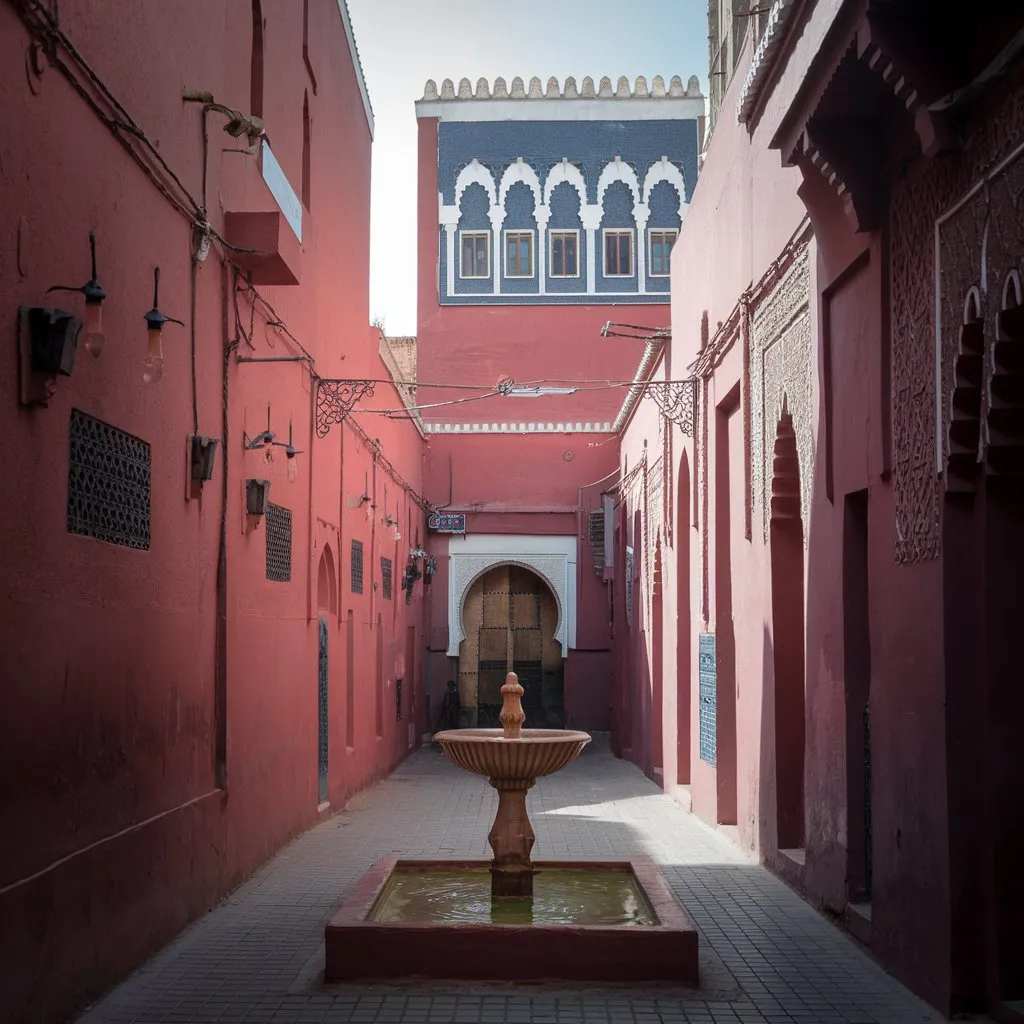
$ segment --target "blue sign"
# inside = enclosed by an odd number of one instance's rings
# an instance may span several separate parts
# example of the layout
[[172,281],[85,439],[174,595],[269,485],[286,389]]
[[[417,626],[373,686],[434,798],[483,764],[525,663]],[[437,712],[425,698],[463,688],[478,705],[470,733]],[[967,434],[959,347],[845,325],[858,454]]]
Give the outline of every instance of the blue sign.
[[466,517],[465,513],[434,512],[428,516],[427,525],[429,529],[435,532],[444,533],[464,534],[466,530]]
[[716,636],[712,634],[699,634],[699,758],[712,766],[716,766],[717,756],[717,679]]

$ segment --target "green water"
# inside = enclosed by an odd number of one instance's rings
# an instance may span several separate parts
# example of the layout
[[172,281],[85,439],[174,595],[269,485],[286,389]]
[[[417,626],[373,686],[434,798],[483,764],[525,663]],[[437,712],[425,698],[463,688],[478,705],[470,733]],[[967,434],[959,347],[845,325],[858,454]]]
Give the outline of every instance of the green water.
[[653,925],[659,922],[631,871],[617,869],[539,869],[534,878],[533,900],[505,900],[491,903],[490,874],[486,869],[400,869],[394,872],[368,915],[369,920],[385,923],[462,923],[592,925]]

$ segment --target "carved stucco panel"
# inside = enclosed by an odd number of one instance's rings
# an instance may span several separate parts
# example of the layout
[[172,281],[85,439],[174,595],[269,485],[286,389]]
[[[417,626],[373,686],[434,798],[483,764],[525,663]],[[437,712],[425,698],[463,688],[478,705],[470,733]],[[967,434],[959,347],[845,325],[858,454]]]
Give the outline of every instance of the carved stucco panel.
[[477,578],[489,569],[503,565],[517,565],[532,570],[544,579],[554,594],[558,608],[558,621],[554,636],[560,645],[563,659],[568,656],[567,619],[569,576],[569,558],[563,554],[486,553],[482,554],[452,554],[450,562],[449,607],[449,629],[448,656],[458,657],[460,644],[466,637],[463,621],[463,609],[468,591]]
[[[977,224],[975,214],[966,211],[948,231],[940,231],[940,243],[951,255],[936,267],[935,224],[1024,139],[1024,92],[1007,80],[1002,96],[997,91],[977,108],[975,117],[963,130],[970,144],[958,158],[948,157],[932,162],[921,174],[909,175],[894,186],[890,207],[891,321],[891,390],[893,437],[893,480],[896,509],[894,556],[897,563],[913,563],[937,558],[940,551],[940,490],[938,454],[943,464],[947,455],[952,376],[960,336],[952,317],[962,320],[962,302],[957,312],[955,292],[981,263],[966,250]],[[936,364],[936,287],[939,291],[942,323],[938,368]],[[986,325],[1001,296],[993,294],[994,283],[989,280]],[[992,236],[988,245],[1005,244],[999,236]],[[1001,223],[1009,225],[1015,214],[1001,217]]]
[[806,543],[813,479],[815,450],[813,429],[815,358],[809,301],[810,283],[809,251],[805,246],[768,296],[754,311],[750,334],[751,455],[753,517],[760,511],[764,540],[768,538],[771,502],[772,466],[776,433],[784,401],[792,419],[797,443],[801,489],[801,512]]

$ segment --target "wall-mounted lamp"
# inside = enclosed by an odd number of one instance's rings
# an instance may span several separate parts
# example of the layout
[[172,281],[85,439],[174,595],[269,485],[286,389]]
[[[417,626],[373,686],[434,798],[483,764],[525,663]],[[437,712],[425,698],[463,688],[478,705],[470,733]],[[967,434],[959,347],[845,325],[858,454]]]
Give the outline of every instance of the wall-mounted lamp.
[[215,461],[218,439],[195,435],[190,438],[190,457],[191,479],[195,481],[207,481],[212,479]]
[[429,556],[425,561],[423,573],[425,586],[431,583],[432,578],[437,572],[436,560],[433,556]]
[[245,450],[255,450],[268,447],[275,443],[276,436],[270,428],[271,420],[271,408],[268,403],[268,425],[266,430],[261,432],[251,440],[243,430],[243,446]]
[[286,445],[280,442],[272,441],[272,443],[278,446],[284,447],[287,460],[287,477],[290,482],[294,482],[297,477],[297,462],[296,455],[303,453],[294,447],[293,442],[293,427],[291,417],[289,423],[289,439]]
[[143,378],[146,383],[157,383],[162,379],[163,371],[162,330],[168,321],[185,327],[182,321],[164,315],[158,308],[158,295],[160,270],[158,266],[154,270],[154,287],[153,308],[143,316],[147,326],[147,356],[144,363]]
[[413,560],[423,558],[427,556],[427,551],[419,546],[414,548],[410,549],[409,557]]
[[99,358],[105,341],[102,329],[102,304],[107,295],[97,279],[95,233],[90,231],[89,238],[91,257],[91,278],[86,284],[76,287],[55,285],[47,289],[47,294],[54,291],[77,292],[85,296],[85,316],[84,320],[85,334],[84,348],[95,358]]
[[269,499],[270,480],[262,479],[246,479],[246,513],[251,516],[261,516],[265,514]]
[[55,308],[21,306],[19,310],[19,352],[20,400],[23,405],[46,405],[56,391],[56,375],[70,376],[73,372],[77,342],[83,322],[71,313]]

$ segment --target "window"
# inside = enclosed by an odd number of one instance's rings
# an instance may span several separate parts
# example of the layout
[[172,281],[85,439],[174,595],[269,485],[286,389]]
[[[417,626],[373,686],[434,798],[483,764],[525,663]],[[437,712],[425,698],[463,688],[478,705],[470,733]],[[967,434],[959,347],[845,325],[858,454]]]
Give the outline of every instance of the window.
[[381,568],[383,597],[388,600],[392,600],[392,582],[393,578],[392,565],[392,560],[381,556]]
[[461,263],[460,274],[462,278],[486,278],[490,276],[489,261],[490,233],[485,231],[475,232],[464,231],[460,232],[461,252]]
[[678,235],[678,230],[659,230],[650,230],[650,276],[668,276],[670,269],[670,253]]
[[631,277],[633,273],[633,230],[604,230],[604,277]]
[[150,444],[73,408],[70,419],[70,450],[68,480],[67,529],[69,533],[91,537],[110,543],[139,550],[149,550],[151,535],[151,449]]
[[578,231],[557,231],[550,234],[550,277],[579,277],[578,243],[579,235]]
[[260,0],[252,0],[252,41],[250,65],[250,114],[259,117],[263,116],[264,70],[264,28],[261,4]]
[[353,540],[351,547],[351,589],[353,593],[363,594],[363,544],[359,541]]
[[266,576],[267,580],[287,582],[291,580],[292,533],[292,512],[286,508],[267,502],[265,514],[266,561]]
[[528,278],[533,276],[533,231],[506,231],[505,236],[505,276],[511,278]]

